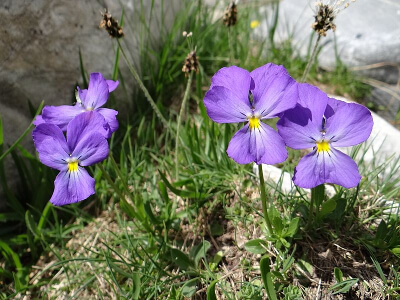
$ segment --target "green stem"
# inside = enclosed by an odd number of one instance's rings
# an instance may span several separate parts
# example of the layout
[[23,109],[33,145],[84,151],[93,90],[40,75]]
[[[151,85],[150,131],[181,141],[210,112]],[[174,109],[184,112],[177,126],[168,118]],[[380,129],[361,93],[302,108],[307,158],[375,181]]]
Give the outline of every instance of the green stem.
[[179,114],[177,121],[176,141],[175,154],[175,163],[176,173],[175,171],[176,176],[176,180],[180,179],[179,178],[179,164],[178,159],[179,151],[180,131],[181,121],[186,105],[186,103],[189,97],[190,93],[190,89],[192,81],[193,76],[193,72],[190,72],[189,78],[187,83],[186,88],[181,106]]
[[262,167],[262,163],[258,165],[259,172],[260,184],[261,198],[262,202],[262,206],[264,217],[268,230],[271,235],[273,234],[273,229],[271,223],[269,219],[268,212],[268,205],[266,197],[265,185]]
[[133,66],[130,62],[125,53],[121,45],[119,40],[117,40],[120,50],[127,64],[130,71],[140,87],[144,93],[146,98],[149,102],[154,111],[158,117],[162,122],[166,128],[169,128],[169,125],[167,121],[163,116],[146,88],[140,78],[140,77]]
[[[31,123],[21,136],[15,141],[13,145],[4,152],[0,157],[0,161],[4,159],[10,152],[14,150],[14,149],[22,140],[27,134],[27,133],[31,131],[34,126],[32,121]],[[38,110],[37,110],[33,119],[34,120],[37,115],[39,115],[44,105],[44,101],[42,101],[39,106]]]
[[322,36],[318,34],[318,37],[315,44],[305,70],[302,76],[301,81],[301,82],[305,82],[306,80],[312,65],[314,65],[313,64],[318,47],[321,37]]
[[319,204],[320,206],[323,201],[325,196],[325,189],[324,184],[321,184],[311,189],[311,198],[309,211],[308,222],[306,228],[309,228],[311,225],[313,220],[314,212],[314,204],[318,210]]
[[234,57],[234,53],[232,37],[231,29],[232,28],[228,27],[228,32],[229,46],[230,56],[229,61],[230,65],[233,65]]
[[37,227],[38,231],[42,231],[41,230],[43,226],[45,221],[46,221],[47,217],[49,211],[52,206],[52,203],[50,202],[48,202],[45,207],[42,213]]

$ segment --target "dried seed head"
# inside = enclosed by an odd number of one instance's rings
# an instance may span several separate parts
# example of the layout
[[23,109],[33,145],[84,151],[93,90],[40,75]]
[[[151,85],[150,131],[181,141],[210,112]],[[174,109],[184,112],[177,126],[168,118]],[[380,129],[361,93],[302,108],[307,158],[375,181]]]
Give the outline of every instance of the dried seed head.
[[[324,2],[319,1],[315,3],[316,8],[315,13],[315,20],[311,27],[321,36],[326,36],[326,32],[332,29],[334,32],[336,28],[334,21],[338,13],[342,10],[346,8],[350,5],[350,0],[329,0],[327,4],[322,3]],[[351,2],[355,2],[357,0],[351,0]]]
[[187,35],[188,35],[186,31],[183,31],[182,35],[183,37],[187,37]]
[[237,7],[234,1],[232,1],[226,9],[224,15],[223,20],[224,24],[228,27],[233,26],[237,23]]
[[121,38],[124,34],[123,33],[122,27],[118,25],[118,21],[113,18],[109,12],[108,14],[107,8],[103,14],[102,12],[102,19],[100,23],[99,27],[102,28],[104,27],[110,36],[111,37],[117,38]]
[[195,49],[194,51],[193,49],[187,56],[185,60],[182,68],[182,72],[185,73],[185,76],[188,76],[192,71],[198,73],[199,69],[198,66],[198,62]]

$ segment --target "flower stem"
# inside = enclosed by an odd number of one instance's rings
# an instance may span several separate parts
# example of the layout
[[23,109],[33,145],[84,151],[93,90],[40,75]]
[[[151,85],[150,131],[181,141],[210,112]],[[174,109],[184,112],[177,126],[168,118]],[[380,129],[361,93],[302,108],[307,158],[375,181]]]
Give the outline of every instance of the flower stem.
[[165,119],[152,98],[147,89],[144,85],[140,78],[140,77],[135,69],[128,59],[121,45],[119,40],[117,38],[118,45],[121,52],[127,64],[130,71],[144,93],[146,98],[149,102],[154,111],[159,119],[161,120],[165,127],[169,128],[169,125],[166,119]]
[[318,36],[310,57],[305,70],[302,76],[301,81],[301,82],[305,82],[306,80],[312,65],[314,65],[313,64],[318,47],[321,37],[322,36],[318,34]]
[[231,27],[228,27],[228,33],[229,47],[230,55],[229,60],[229,64],[232,65],[233,65],[234,61],[234,54],[233,43],[232,36]]
[[259,164],[258,167],[259,171],[260,185],[261,198],[262,202],[262,206],[264,217],[268,230],[271,235],[273,234],[273,229],[271,223],[269,219],[268,212],[268,205],[266,197],[265,185],[262,167],[262,164]]
[[175,170],[176,180],[180,179],[179,178],[179,164],[178,160],[179,150],[180,134],[179,136],[180,131],[181,121],[186,105],[186,103],[189,97],[190,93],[190,89],[192,81],[193,76],[193,72],[191,71],[189,75],[188,81],[186,87],[186,88],[181,106],[177,121],[176,141],[175,152]]
[[318,208],[321,203],[323,202],[325,195],[325,189],[324,184],[321,184],[311,189],[311,198],[309,211],[308,222],[306,228],[309,228],[311,225],[313,220],[314,210],[314,205]]
[[[34,127],[33,122],[35,120],[36,116],[40,114],[44,105],[44,101],[42,101],[39,106],[39,107],[36,112],[32,122],[19,138],[15,141],[13,145],[6,150],[0,157],[0,161],[2,161],[10,152],[14,150],[14,149],[22,140],[32,129]],[[2,145],[3,141],[1,137],[0,145]],[[0,121],[0,126],[2,126],[1,122],[1,118]]]

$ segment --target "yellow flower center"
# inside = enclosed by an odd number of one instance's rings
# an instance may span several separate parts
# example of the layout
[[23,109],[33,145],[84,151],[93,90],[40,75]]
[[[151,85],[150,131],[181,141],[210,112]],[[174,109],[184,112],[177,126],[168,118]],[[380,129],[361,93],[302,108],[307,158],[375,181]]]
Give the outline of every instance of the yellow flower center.
[[317,152],[328,151],[330,150],[330,147],[328,142],[324,140],[320,141],[316,143],[317,147]]
[[260,123],[259,118],[258,118],[254,116],[253,115],[250,119],[249,117],[249,125],[250,129],[256,129],[260,127]]
[[68,162],[68,171],[70,172],[74,172],[78,170],[78,161],[74,160],[76,161],[72,161]]

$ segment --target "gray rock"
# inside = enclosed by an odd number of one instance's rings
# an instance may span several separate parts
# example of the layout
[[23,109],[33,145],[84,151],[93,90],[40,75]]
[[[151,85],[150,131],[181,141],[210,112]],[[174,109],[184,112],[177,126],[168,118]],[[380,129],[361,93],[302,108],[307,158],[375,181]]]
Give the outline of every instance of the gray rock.
[[[31,116],[28,106],[28,99],[37,107],[43,99],[47,105],[71,104],[73,100],[74,89],[78,83],[82,85],[78,51],[80,48],[87,73],[100,72],[107,78],[111,77],[115,54],[115,41],[109,37],[105,30],[99,28],[102,13],[106,7],[116,19],[120,19],[122,9],[121,5],[125,4],[125,23],[124,30],[125,36],[122,42],[133,61],[138,66],[140,33],[141,23],[139,15],[143,14],[147,20],[153,40],[159,41],[161,33],[169,29],[181,4],[179,0],[171,0],[164,7],[163,17],[164,23],[160,22],[161,11],[161,2],[155,1],[151,20],[149,20],[152,1],[132,0],[115,1],[109,0],[100,1],[40,0],[31,1],[19,0],[1,0],[0,6],[0,114],[3,119],[4,129],[4,142],[6,146],[14,142],[28,126],[31,120]],[[128,87],[132,88],[132,81],[121,56],[120,66]],[[30,138],[26,137],[23,145],[33,150]],[[118,97],[119,102],[128,101],[127,97]],[[122,89],[118,88],[115,93],[123,96]],[[120,103],[125,107],[130,103]],[[140,3],[144,4],[141,12]],[[9,164],[7,169],[14,169]],[[121,111],[128,113],[129,109]]]
[[[365,75],[392,84],[397,83],[399,78],[400,52],[400,2],[396,0],[361,0],[351,3],[349,7],[339,12],[335,20],[336,30],[337,49],[341,60],[348,66],[360,71]],[[276,37],[277,41],[281,41],[291,37],[295,45],[299,47],[301,54],[305,56],[308,50],[309,41],[312,33],[311,25],[314,21],[314,1],[304,0],[282,0],[280,8],[279,22]],[[329,31],[326,37],[322,38],[321,42],[324,46],[319,56],[319,65],[327,70],[334,68],[336,63],[333,32]],[[265,21],[259,28],[258,34],[265,37],[268,31],[268,25]]]

